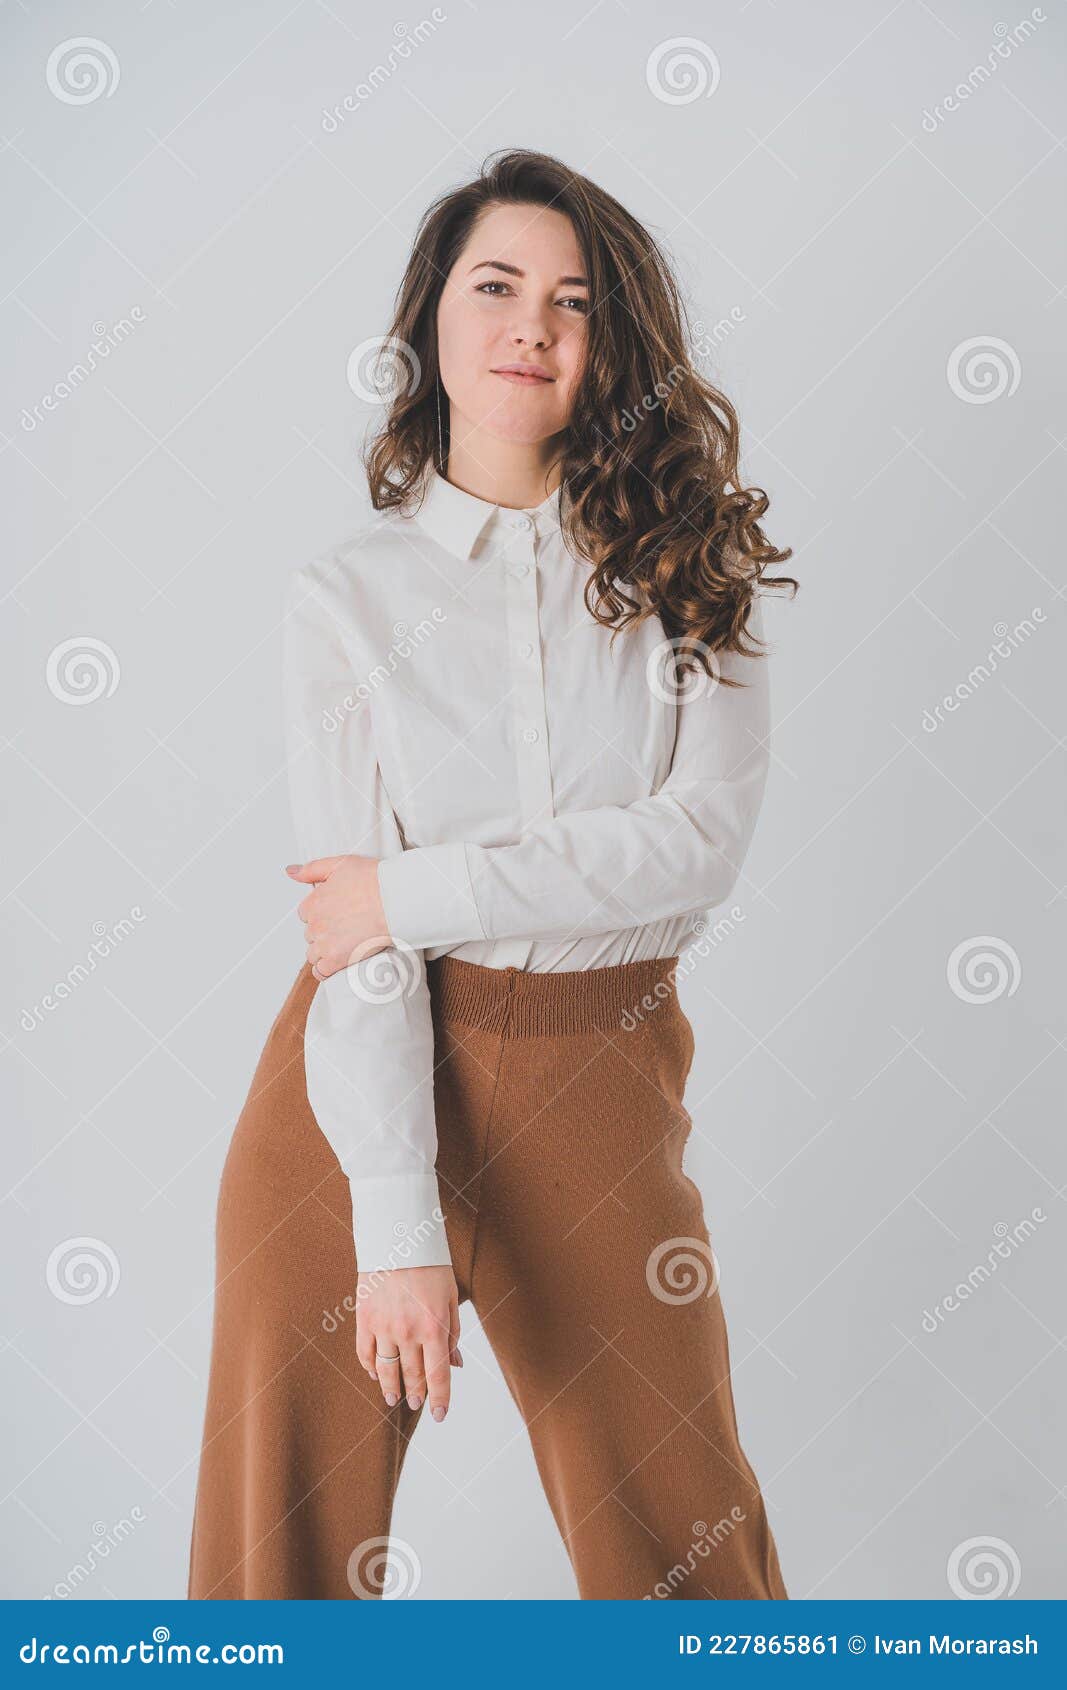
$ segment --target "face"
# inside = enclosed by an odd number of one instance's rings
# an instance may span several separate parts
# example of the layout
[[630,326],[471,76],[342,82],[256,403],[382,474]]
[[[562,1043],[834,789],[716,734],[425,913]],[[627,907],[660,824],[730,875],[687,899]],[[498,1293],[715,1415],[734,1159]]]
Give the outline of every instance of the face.
[[[476,225],[452,269],[439,302],[437,320],[442,384],[450,402],[452,431],[483,432],[514,444],[535,445],[561,432],[568,423],[584,357],[590,296],[582,257],[571,221],[556,209],[533,205],[504,205],[490,209]],[[518,364],[541,374],[515,376],[505,373]]]

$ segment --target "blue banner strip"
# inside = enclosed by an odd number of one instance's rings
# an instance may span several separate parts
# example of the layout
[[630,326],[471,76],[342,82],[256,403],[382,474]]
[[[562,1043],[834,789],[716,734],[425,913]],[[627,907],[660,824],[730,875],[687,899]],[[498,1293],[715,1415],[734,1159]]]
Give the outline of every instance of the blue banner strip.
[[842,1684],[902,1682],[897,1674],[969,1675],[984,1683],[1067,1684],[1067,1604],[1059,1601],[767,1602],[471,1602],[371,1601],[358,1605],[312,1602],[45,1601],[13,1600],[0,1604],[4,1685],[79,1669],[104,1672],[235,1668],[283,1677],[336,1667],[347,1685],[397,1685],[410,1680],[504,1687],[585,1684],[595,1675],[622,1671],[627,1681],[657,1690],[666,1682],[700,1685],[758,1681],[801,1682],[840,1674]]

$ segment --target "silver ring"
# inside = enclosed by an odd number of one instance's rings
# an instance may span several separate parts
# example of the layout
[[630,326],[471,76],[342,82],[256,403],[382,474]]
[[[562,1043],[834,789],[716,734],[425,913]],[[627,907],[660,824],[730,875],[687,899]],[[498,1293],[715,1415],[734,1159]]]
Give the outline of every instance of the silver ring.
[[391,1356],[386,1356],[376,1349],[375,1354],[376,1360],[391,1362],[397,1362],[400,1358],[400,1351]]

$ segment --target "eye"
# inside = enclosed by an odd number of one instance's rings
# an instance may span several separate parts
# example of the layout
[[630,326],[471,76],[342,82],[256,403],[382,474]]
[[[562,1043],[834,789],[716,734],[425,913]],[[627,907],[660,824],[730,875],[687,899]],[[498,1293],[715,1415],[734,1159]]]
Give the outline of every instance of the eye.
[[[498,279],[494,278],[477,285],[475,291],[483,293],[487,297],[493,297],[498,298],[514,291],[508,284]],[[590,308],[589,301],[581,296],[567,296],[562,300],[558,302],[569,310],[576,311],[580,314],[587,314]],[[501,289],[501,294],[491,290]]]

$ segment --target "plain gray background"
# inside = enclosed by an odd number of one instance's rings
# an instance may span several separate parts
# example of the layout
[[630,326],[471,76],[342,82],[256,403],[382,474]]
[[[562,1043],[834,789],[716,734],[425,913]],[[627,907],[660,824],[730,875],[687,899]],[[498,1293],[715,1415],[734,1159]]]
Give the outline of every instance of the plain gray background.
[[[345,378],[351,350],[382,332],[419,213],[499,146],[552,151],[620,197],[667,245],[697,324],[730,323],[705,365],[741,410],[747,477],[771,492],[770,534],[794,549],[801,596],[768,605],[775,729],[772,777],[730,930],[682,983],[698,1046],[686,1100],[696,1122],[688,1168],[701,1186],[721,1268],[742,1440],[763,1484],[791,1596],[940,1597],[973,1586],[999,1596],[1061,1597],[1067,1474],[1062,1436],[1064,1169],[1062,542],[1052,520],[1067,469],[1055,373],[1064,309],[1063,7],[1012,11],[953,0],[772,5],[452,5],[395,15],[366,5],[261,3],[4,9],[4,506],[16,522],[5,550],[5,1036],[3,1594],[132,1597],[183,1596],[210,1337],[215,1197],[223,1158],[265,1037],[303,959],[281,736],[279,619],[286,575],[364,518],[358,448],[373,415]],[[453,1413],[415,1438],[393,1522],[414,1598],[574,1596],[574,1584],[515,1411],[468,1307]],[[88,33],[97,70],[67,83],[62,47]],[[67,389],[67,374],[110,334],[110,356]],[[84,1283],[64,1263],[82,1237],[95,1261]],[[426,23],[406,59],[389,49]],[[368,82],[356,109],[323,119]]]

